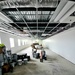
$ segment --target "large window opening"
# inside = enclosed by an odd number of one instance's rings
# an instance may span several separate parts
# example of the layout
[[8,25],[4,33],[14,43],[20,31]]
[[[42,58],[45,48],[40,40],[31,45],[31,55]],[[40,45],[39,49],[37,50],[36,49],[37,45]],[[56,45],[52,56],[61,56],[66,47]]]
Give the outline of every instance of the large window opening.
[[14,38],[10,38],[10,47],[12,47],[10,48],[15,47],[14,42]]
[[21,46],[21,41],[22,40],[18,39],[18,46]]

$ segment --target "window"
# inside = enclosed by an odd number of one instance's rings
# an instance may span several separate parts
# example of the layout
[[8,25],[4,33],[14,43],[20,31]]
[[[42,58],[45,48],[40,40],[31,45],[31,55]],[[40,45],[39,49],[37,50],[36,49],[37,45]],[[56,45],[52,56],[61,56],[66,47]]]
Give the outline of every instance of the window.
[[27,40],[24,40],[24,44],[27,45]]
[[21,41],[22,40],[18,39],[18,46],[21,46]]
[[0,45],[1,43],[1,37],[0,39]]
[[14,43],[14,39],[12,38],[10,38],[10,46],[11,48],[15,46]]
[[26,45],[26,42],[24,40],[24,45]]
[[24,40],[22,40],[22,45],[24,45]]

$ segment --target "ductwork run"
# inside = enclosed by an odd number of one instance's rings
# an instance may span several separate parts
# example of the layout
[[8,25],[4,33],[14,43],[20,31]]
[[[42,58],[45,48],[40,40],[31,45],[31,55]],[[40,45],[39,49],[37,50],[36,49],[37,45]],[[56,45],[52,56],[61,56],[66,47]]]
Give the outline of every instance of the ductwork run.
[[54,21],[54,20],[63,8],[68,1],[66,0],[61,0],[61,1],[58,6],[57,9],[56,9],[54,14],[50,20],[50,22]]
[[13,21],[11,20],[2,13],[0,11],[0,19],[6,22],[7,23],[13,23]]
[[[16,7],[18,3],[19,7],[23,6],[21,7],[26,6],[31,6],[36,7],[36,4],[38,1],[38,7],[42,6],[42,7],[47,6],[51,7],[49,6],[53,7],[57,7],[57,6],[60,1],[61,0],[39,0],[36,2],[36,0],[9,0],[5,0],[0,2],[0,6],[3,8],[7,8],[12,7],[14,6],[15,3]],[[13,5],[13,1],[14,1],[14,3]]]
[[75,2],[71,1],[68,1],[64,7],[63,8],[55,19],[54,22],[60,21],[59,20],[63,17],[61,16],[65,16],[64,15],[75,3]]
[[75,4],[63,17],[58,21],[62,22],[68,17],[75,11]]

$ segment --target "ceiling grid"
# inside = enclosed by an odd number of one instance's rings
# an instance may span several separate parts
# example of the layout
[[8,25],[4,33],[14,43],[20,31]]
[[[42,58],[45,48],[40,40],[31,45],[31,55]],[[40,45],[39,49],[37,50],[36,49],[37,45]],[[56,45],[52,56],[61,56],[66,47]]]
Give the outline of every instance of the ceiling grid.
[[[59,5],[61,0],[2,0],[1,2],[0,0],[0,4],[2,12],[2,13],[6,13],[3,15],[5,15],[13,21],[13,23],[10,23],[10,24],[20,30],[22,30],[23,33],[25,31],[23,30],[28,30],[30,36],[31,35],[34,37],[39,38],[37,37],[41,38],[39,37],[43,38],[47,38],[49,34],[49,37],[54,34],[60,31],[61,30],[62,30],[66,27],[68,23],[60,23],[59,20],[55,22],[53,21],[56,19],[54,19],[53,15],[57,15],[58,16],[57,14],[60,14],[57,12],[56,14],[55,12]],[[63,8],[63,5],[68,4],[67,1],[64,1],[62,6]],[[75,14],[73,13],[69,16],[73,16]],[[67,9],[65,12],[66,14]],[[70,4],[70,1],[69,2]],[[52,18],[53,17],[53,20]]]

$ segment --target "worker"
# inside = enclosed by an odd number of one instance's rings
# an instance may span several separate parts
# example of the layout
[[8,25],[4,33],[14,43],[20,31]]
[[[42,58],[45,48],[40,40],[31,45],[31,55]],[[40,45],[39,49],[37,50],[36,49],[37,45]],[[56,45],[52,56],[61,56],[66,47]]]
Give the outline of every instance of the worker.
[[40,57],[40,62],[43,62],[43,59],[42,52],[41,50]]

